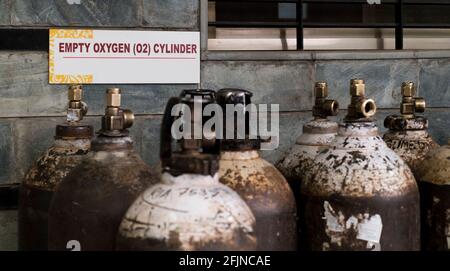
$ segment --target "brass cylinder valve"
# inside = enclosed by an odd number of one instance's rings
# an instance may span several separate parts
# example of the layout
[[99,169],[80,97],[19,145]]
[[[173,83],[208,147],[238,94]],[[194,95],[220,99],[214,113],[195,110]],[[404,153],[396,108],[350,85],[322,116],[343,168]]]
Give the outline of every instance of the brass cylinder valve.
[[134,121],[134,114],[129,110],[120,108],[121,104],[121,90],[118,88],[109,88],[106,92],[106,96],[107,106],[105,110],[105,114],[102,118],[102,128],[100,133],[107,135],[115,135],[120,136],[124,134],[126,129],[132,126]]
[[325,118],[329,116],[335,116],[338,114],[339,106],[338,102],[336,100],[326,99],[328,95],[328,87],[326,82],[316,82],[314,87],[315,99],[315,104],[313,107],[313,116],[317,118]]
[[412,82],[403,82],[402,85],[401,89],[402,93],[402,101],[400,109],[402,116],[406,118],[414,118],[416,112],[421,113],[425,111],[426,104],[424,98],[419,97],[415,97],[416,93],[416,88],[414,83]]
[[361,120],[363,121],[368,119],[375,115],[376,111],[376,105],[373,99],[367,99],[365,96],[365,85],[364,80],[356,79],[352,79],[350,83],[350,88],[351,102],[348,108],[348,113],[345,120]]
[[82,101],[82,96],[83,92],[82,87],[81,85],[71,85],[68,90],[68,100],[69,100],[67,112],[67,121],[70,122],[76,122],[81,121],[86,114],[88,110],[87,104],[86,103]]
[[416,93],[416,88],[414,82],[403,82],[401,88],[402,98],[402,102],[400,108],[401,115],[391,115],[387,117],[384,122],[385,127],[391,130],[420,130],[428,128],[428,122],[426,118],[414,115],[417,113],[422,113],[425,111],[426,105],[424,98],[419,97],[415,97]]

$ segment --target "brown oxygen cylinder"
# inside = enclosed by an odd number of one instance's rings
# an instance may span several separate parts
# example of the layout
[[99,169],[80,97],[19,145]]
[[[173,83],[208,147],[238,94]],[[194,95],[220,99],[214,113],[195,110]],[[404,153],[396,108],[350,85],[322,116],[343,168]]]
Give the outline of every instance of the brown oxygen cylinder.
[[172,148],[173,140],[171,129],[175,120],[171,115],[172,108],[177,105],[183,105],[191,111],[191,120],[185,120],[193,125],[204,123],[200,116],[194,116],[193,109],[196,103],[201,103],[200,108],[214,101],[209,95],[197,100],[186,96],[182,98],[174,97],[170,99],[166,107],[161,130],[161,159],[163,166],[163,172],[159,183],[151,186],[139,196],[127,212],[120,226],[117,244],[117,250],[175,250],[188,251],[211,250],[256,250],[256,239],[253,231],[255,220],[249,208],[235,192],[220,183],[218,175],[218,148],[210,145],[207,152],[204,151],[202,138],[184,137],[177,140],[178,151]]
[[[246,90],[234,89],[222,89],[217,92],[216,101],[222,107],[224,119],[223,126],[224,134],[228,134],[227,117],[227,108],[236,109],[237,115],[230,120],[234,123],[233,138],[224,137],[221,141],[221,153],[219,173],[221,182],[236,191],[246,202],[256,217],[256,235],[258,242],[258,250],[274,251],[283,250],[296,250],[297,242],[296,215],[296,208],[294,196],[286,180],[282,175],[272,164],[261,158],[259,152],[261,140],[257,138],[250,138],[250,117],[252,113],[250,109],[252,93]],[[244,119],[245,133],[239,131],[239,119]],[[240,139],[239,134],[245,135]]]
[[421,163],[416,168],[416,175],[420,190],[421,204],[422,249],[427,250],[450,251],[450,158],[450,146],[448,142],[447,144],[431,151],[426,155]]
[[376,111],[376,106],[373,100],[364,97],[365,85],[363,80],[353,79],[350,85],[351,102],[344,122],[340,124],[337,136],[330,146],[320,152],[314,161],[315,167],[302,181],[301,196],[304,212],[300,217],[303,239],[308,250],[354,250],[365,251],[388,250],[420,250],[419,195],[415,179],[410,169],[398,155],[386,145],[379,135],[377,127],[372,117]]
[[413,82],[404,82],[401,88],[403,99],[400,107],[401,115],[391,115],[387,117],[384,122],[384,126],[390,130],[384,134],[383,139],[389,147],[395,151],[408,165],[414,174],[416,174],[416,168],[421,164],[424,159],[426,154],[431,150],[440,147],[432,138],[427,131],[428,125],[428,121],[425,117],[416,115],[416,113],[422,113],[425,109],[425,100],[419,97],[415,97],[416,93],[416,88]]
[[73,85],[69,87],[68,96],[69,101],[67,112],[66,122],[56,126],[55,140],[53,144],[33,165],[26,175],[20,186],[19,201],[18,230],[19,228],[19,250],[47,250],[48,215],[48,211],[52,197],[56,189],[64,177],[75,167],[80,163],[82,158],[87,154],[91,146],[91,139],[93,135],[93,130],[92,126],[80,122],[87,112],[87,106],[82,100],[82,85]]
[[[314,159],[321,150],[330,145],[337,133],[338,129],[338,124],[328,119],[329,116],[335,116],[338,114],[339,106],[336,100],[327,99],[328,93],[328,87],[326,82],[316,82],[314,87],[315,99],[315,103],[312,112],[314,118],[303,125],[303,133],[297,139],[295,144],[279,162],[277,162],[276,166],[287,180],[294,194],[297,205],[298,214],[302,208],[300,201],[300,190],[302,178],[312,167]],[[301,242],[299,237],[299,248]]]
[[98,132],[98,136],[92,143],[92,150],[83,160],[62,182],[56,192],[52,201],[49,214],[49,250],[65,250],[73,244],[76,249],[85,250],[114,250],[118,227],[123,216],[130,205],[141,192],[151,184],[159,180],[151,168],[145,164],[133,148],[133,142],[127,129],[132,126],[134,119],[133,113],[129,110],[120,108],[121,100],[121,91],[117,88],[109,88],[106,93],[107,106],[102,121],[102,129]]

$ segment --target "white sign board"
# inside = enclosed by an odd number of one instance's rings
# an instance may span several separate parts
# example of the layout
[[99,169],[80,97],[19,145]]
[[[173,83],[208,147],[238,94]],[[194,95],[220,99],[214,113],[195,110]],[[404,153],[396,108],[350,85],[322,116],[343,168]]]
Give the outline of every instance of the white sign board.
[[74,83],[93,84],[122,84],[169,83],[200,83],[200,32],[170,31],[102,30],[72,29],[50,29],[49,36],[49,84],[70,84]]

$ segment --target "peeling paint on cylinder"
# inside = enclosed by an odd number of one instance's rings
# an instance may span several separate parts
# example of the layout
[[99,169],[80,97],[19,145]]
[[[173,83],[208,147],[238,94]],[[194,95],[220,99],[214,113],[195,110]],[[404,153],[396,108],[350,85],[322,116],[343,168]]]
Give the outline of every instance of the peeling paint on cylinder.
[[52,197],[57,187],[65,176],[80,163],[83,157],[88,153],[91,143],[91,139],[56,139],[54,143],[34,164],[28,172],[20,187],[18,224],[19,230],[19,250],[47,250],[48,217],[48,211]]
[[[424,159],[426,155],[429,151],[439,147],[439,146],[432,138],[428,133],[426,129],[423,125],[421,125],[417,127],[416,126],[417,130],[406,130],[406,129],[402,131],[390,130],[384,134],[383,139],[385,141],[389,148],[393,149],[407,164],[415,175],[416,173],[416,169],[421,163]],[[408,122],[414,122],[414,118],[413,120],[405,120]]]
[[[338,124],[327,119],[316,119],[306,123],[303,127],[303,134],[298,137],[294,146],[289,151],[286,156],[279,161],[276,165],[277,168],[287,180],[293,192],[296,202],[298,212],[302,209],[300,197],[302,196],[300,192],[302,180],[305,173],[313,168],[314,159],[318,154],[322,150],[329,145],[335,137],[338,129]],[[297,220],[298,242],[298,248],[301,248],[301,229]]]
[[213,176],[194,174],[185,174],[175,177],[168,173],[163,173],[161,182],[150,187],[142,194],[138,198],[129,209],[120,225],[117,246],[118,250],[179,250],[188,251],[211,250],[254,250],[256,246],[256,239],[254,233],[255,219],[249,208],[236,193],[229,188],[219,183],[217,173]]
[[120,221],[128,208],[135,199],[145,188],[159,180],[158,176],[146,165],[132,147],[132,140],[128,137],[106,137],[100,136],[92,143],[92,150],[81,163],[63,180],[54,196],[49,213],[49,250],[66,250],[67,241],[74,240],[79,242],[82,250],[114,250],[115,242]]
[[326,119],[312,120],[303,126],[303,134],[298,137],[295,144],[285,157],[280,160],[276,165],[276,166],[286,178],[293,189],[295,195],[298,192],[299,184],[305,171],[311,167],[314,159],[320,151],[330,144],[334,138],[337,132],[338,124]]
[[417,175],[421,196],[422,222],[422,248],[425,250],[450,250],[450,145],[445,145],[428,153],[417,170]]
[[258,151],[253,150],[249,151],[222,151],[219,167],[220,182],[231,188],[239,194],[249,206],[256,218],[256,226],[255,230],[258,242],[258,250],[295,250],[297,245],[296,214],[296,209],[294,196],[285,179],[277,169],[271,164],[261,158]]
[[304,215],[301,221],[306,248],[312,250],[419,250],[420,246],[419,219],[419,197],[416,183],[411,171],[399,156],[386,145],[378,134],[377,126],[372,122],[348,122],[339,125],[339,131],[331,146],[320,152],[314,162],[314,169],[306,175],[302,184],[302,203]]

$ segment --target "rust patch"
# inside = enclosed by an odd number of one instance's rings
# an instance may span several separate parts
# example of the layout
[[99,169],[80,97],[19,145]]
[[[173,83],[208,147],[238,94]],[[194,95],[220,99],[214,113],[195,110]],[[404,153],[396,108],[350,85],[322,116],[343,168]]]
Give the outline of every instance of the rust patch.
[[[76,240],[80,242],[82,250],[113,250],[120,222],[127,209],[135,199],[146,187],[159,181],[159,176],[145,164],[136,152],[130,146],[117,151],[92,151],[81,164],[64,179],[54,197],[49,213],[49,250],[66,250],[66,243],[70,240]],[[102,144],[107,144],[106,139],[102,139]]]
[[65,176],[77,166],[88,152],[90,147],[90,139],[79,139],[77,140],[56,140],[54,145],[47,150],[33,165],[26,175],[20,187],[19,202],[18,224],[19,232],[19,250],[47,250],[48,218],[48,211],[53,194],[59,184]]
[[389,147],[397,153],[408,165],[416,177],[417,175],[417,168],[422,162],[430,151],[435,149],[439,147],[439,146],[424,129],[421,131],[390,131],[386,133],[383,137],[383,139]]
[[255,216],[256,220],[256,226],[255,230],[258,243],[258,250],[295,250],[297,245],[296,242],[296,210],[295,199],[285,179],[275,167],[257,155],[250,158],[244,157],[239,160],[237,152],[232,156],[236,159],[221,159],[219,172],[220,176],[220,182],[226,185],[238,193],[246,202]]

